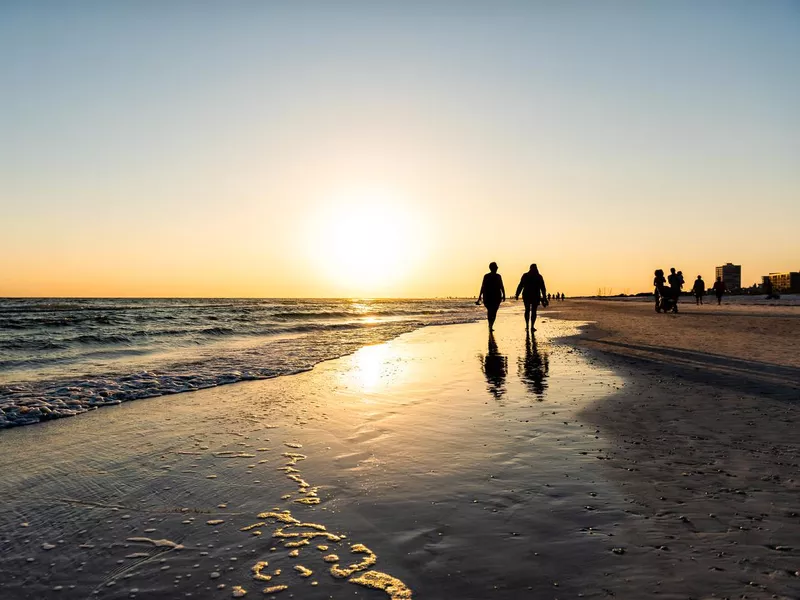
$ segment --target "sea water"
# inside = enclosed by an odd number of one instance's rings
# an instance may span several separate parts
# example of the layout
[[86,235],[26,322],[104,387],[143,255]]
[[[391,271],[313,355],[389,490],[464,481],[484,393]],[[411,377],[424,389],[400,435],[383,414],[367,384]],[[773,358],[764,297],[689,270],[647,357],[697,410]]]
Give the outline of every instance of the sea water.
[[423,326],[468,322],[483,317],[483,311],[466,299],[426,300],[195,299],[38,299],[0,298],[0,428],[36,423],[48,419],[74,415],[103,406],[131,400],[189,391],[247,380],[262,379],[305,371],[319,362],[347,354],[364,345],[375,344]]

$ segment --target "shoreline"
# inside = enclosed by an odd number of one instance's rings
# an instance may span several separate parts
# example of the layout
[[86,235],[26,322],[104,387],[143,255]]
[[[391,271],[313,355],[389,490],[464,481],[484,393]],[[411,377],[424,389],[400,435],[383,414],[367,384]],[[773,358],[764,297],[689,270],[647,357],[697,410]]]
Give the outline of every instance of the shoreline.
[[[404,588],[416,598],[609,597],[703,597],[712,594],[789,598],[796,596],[797,518],[789,515],[797,491],[788,446],[746,463],[764,447],[756,429],[745,425],[733,432],[702,430],[715,412],[722,425],[730,425],[713,406],[698,416],[696,404],[709,387],[682,386],[683,400],[653,384],[671,376],[576,343],[576,327],[550,311],[541,311],[536,344],[525,339],[519,308],[512,306],[500,313],[494,343],[487,343],[485,322],[421,329],[316,366],[306,373],[130,403],[77,419],[9,430],[0,436],[0,464],[8,475],[0,485],[4,497],[13,498],[0,520],[2,590],[8,598],[112,598],[231,597],[234,585],[258,595],[270,585],[289,585],[283,596],[384,598]],[[351,544],[362,544],[376,556],[369,568],[393,579],[371,576],[359,584],[332,575],[317,544],[286,548],[275,517],[259,519],[257,515],[288,510],[297,518],[349,537],[334,543],[341,568],[372,555],[352,552]],[[783,403],[766,415],[722,389],[715,401],[733,403],[740,419],[775,418],[775,440],[794,431],[796,410]],[[255,581],[252,568],[266,559],[273,582]],[[160,539],[182,545],[182,550],[152,543]],[[267,525],[242,531],[253,523],[272,520]],[[305,579],[296,565],[313,572]],[[766,472],[779,479],[760,481]]]

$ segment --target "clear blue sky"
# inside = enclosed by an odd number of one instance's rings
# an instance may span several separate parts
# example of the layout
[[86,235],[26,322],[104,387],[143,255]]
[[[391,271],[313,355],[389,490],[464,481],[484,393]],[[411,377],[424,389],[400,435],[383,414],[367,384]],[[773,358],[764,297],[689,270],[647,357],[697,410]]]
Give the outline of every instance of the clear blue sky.
[[[87,295],[472,295],[489,260],[497,260],[510,281],[535,260],[553,284],[571,294],[648,289],[653,268],[676,266],[711,281],[715,264],[741,262],[747,284],[768,271],[800,268],[800,2],[434,2],[37,2],[0,2],[0,205],[5,233],[0,240],[0,294]],[[335,219],[388,199],[391,206],[360,224],[378,230],[404,224],[389,236],[361,235]],[[340,269],[318,257],[339,239],[325,237],[330,230],[345,230],[350,244],[338,248]],[[376,262],[341,258],[360,251]],[[379,265],[391,265],[392,278],[379,275]]]

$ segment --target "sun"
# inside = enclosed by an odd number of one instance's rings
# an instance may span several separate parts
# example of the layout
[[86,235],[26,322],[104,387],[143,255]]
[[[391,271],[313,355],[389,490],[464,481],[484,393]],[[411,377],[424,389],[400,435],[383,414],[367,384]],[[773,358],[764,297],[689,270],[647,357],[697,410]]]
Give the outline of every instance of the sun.
[[315,221],[312,233],[313,241],[309,246],[312,250],[311,260],[338,292],[354,295],[372,296],[390,293],[396,295],[402,280],[418,262],[422,249],[417,241],[422,239],[418,225],[412,218],[408,207],[396,195],[374,191],[336,195],[324,203]]

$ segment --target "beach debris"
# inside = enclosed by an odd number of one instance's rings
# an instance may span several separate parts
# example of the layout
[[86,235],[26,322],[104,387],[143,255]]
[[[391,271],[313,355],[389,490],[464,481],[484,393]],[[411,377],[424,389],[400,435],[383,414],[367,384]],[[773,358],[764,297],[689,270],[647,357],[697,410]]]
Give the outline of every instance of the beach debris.
[[288,585],[276,585],[265,588],[263,591],[264,594],[272,594],[280,592],[285,590],[288,589]]
[[270,581],[272,578],[272,576],[263,574],[263,570],[268,566],[268,561],[258,561],[252,568],[253,578],[257,580],[264,581]]
[[620,547],[616,547],[611,549],[612,552],[619,555],[622,555],[626,553],[626,551],[624,548]]
[[412,597],[412,592],[402,581],[387,574],[377,571],[368,571],[358,576],[351,578],[348,581],[355,584],[384,591],[388,594],[391,600],[410,600]]
[[311,576],[313,573],[313,571],[301,565],[295,565],[294,568],[300,575],[300,576],[305,578]]
[[208,519],[207,524],[212,526],[217,525],[224,523],[224,520],[220,519],[212,519],[214,520],[209,520]]
[[220,458],[252,458],[256,455],[248,453],[236,451],[221,451],[212,453],[214,456]]
[[[256,535],[271,522],[277,526],[272,533],[272,537],[281,541],[284,548],[290,549],[288,557],[297,558],[302,547],[308,545],[318,537],[329,543],[316,545],[318,550],[326,553],[330,548],[329,544],[337,544],[344,541],[345,535],[329,532],[323,524],[302,521],[294,516],[289,509],[274,508],[257,515],[259,521],[239,528],[244,532],[251,532]],[[363,556],[358,562],[343,566],[337,553],[323,555],[323,561],[330,564],[330,573],[334,578],[365,587],[384,591],[393,600],[411,600],[412,591],[400,580],[382,572],[369,569],[377,563],[377,555],[364,544],[356,543],[350,546],[351,553]],[[301,475],[297,465],[308,457],[300,453],[286,452],[281,454],[288,462],[278,469],[297,485],[301,498],[296,498],[293,502],[309,506],[319,504],[318,488],[309,484]],[[259,561],[251,568],[254,579],[261,581],[271,581],[282,572],[277,568],[272,575],[266,573],[267,561]],[[294,569],[304,578],[310,577],[314,572],[303,565],[294,565]],[[266,594],[273,594],[289,588],[285,585],[273,585],[262,590]],[[302,445],[286,442],[286,446],[297,449]],[[289,500],[292,494],[285,494],[281,499]],[[274,552],[277,548],[271,547],[269,552]],[[318,585],[313,580],[310,585]]]
[[41,546],[43,550],[48,551],[53,549],[57,547],[56,546],[55,544],[47,543],[43,543],[42,546]]
[[126,540],[135,543],[139,543],[150,544],[156,547],[167,548],[178,550],[184,549],[184,545],[165,539],[153,539],[145,537],[131,537]]
[[244,596],[248,593],[245,589],[240,586],[234,586],[232,589],[232,597],[239,598]]

